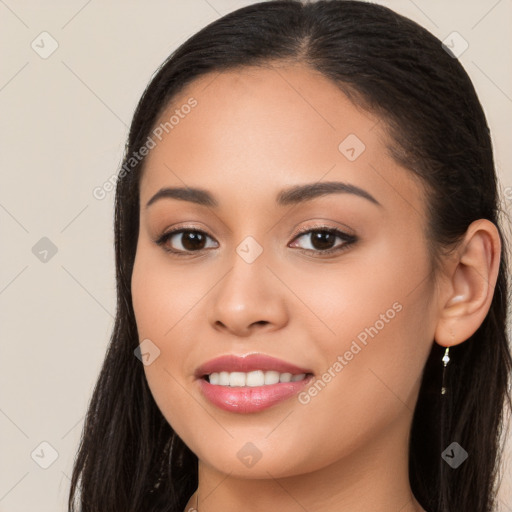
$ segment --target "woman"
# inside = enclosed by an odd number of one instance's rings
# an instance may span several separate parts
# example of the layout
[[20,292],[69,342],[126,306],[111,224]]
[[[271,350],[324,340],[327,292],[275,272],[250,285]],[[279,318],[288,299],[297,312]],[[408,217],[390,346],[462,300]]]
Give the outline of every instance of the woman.
[[[118,307],[111,343],[91,401],[72,478],[69,509],[87,511],[211,511],[251,510],[480,512],[494,510],[499,448],[512,359],[506,337],[507,287],[506,247],[499,221],[499,202],[489,130],[473,85],[455,56],[424,28],[384,7],[361,2],[333,0],[310,3],[279,1],[258,3],[228,14],[195,34],[175,51],[153,77],[134,114],[116,194],[115,231]],[[81,480],[80,509],[72,506]]]

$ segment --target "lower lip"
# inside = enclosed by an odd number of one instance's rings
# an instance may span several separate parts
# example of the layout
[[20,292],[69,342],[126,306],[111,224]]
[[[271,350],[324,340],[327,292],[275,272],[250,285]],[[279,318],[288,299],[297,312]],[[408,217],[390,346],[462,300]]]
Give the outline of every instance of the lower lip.
[[313,374],[300,381],[280,383],[270,385],[250,387],[246,386],[242,387],[234,387],[217,385],[213,385],[203,378],[198,379],[201,391],[208,400],[219,408],[230,412],[234,412],[243,414],[257,412],[266,409],[295,395],[301,391],[314,378]]

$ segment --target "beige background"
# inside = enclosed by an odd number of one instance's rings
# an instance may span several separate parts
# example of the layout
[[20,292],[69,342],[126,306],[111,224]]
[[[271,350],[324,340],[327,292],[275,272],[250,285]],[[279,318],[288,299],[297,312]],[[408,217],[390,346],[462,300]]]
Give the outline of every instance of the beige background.
[[[86,409],[112,329],[115,300],[113,237],[113,192],[101,201],[94,198],[91,191],[117,172],[133,110],[153,72],[172,50],[197,30],[226,13],[254,2],[230,0],[154,1],[149,2],[81,0],[50,2],[0,0],[0,105],[1,169],[0,210],[2,261],[0,268],[1,353],[0,362],[0,512],[65,511],[71,470]],[[510,142],[512,111],[512,0],[476,0],[470,1],[384,0],[380,2],[419,22],[442,40],[456,30],[470,45],[459,58],[474,81],[492,129],[498,170],[507,211],[512,200],[512,149]],[[504,469],[504,481],[500,494],[502,512],[512,511],[512,479],[510,463]],[[41,238],[47,237],[58,251],[44,262],[35,255],[49,244]],[[59,47],[44,59],[39,54],[50,51],[53,39]],[[507,457],[512,450],[509,438]]]

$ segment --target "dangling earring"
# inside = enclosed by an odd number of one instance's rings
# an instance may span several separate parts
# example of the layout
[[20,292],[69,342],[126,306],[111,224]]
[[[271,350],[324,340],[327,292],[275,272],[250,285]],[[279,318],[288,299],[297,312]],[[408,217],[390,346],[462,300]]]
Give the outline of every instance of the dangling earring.
[[445,382],[446,367],[450,361],[449,352],[449,347],[447,347],[444,354],[442,358],[443,365],[442,384],[441,391],[441,395],[445,395],[447,391],[447,389],[445,385],[446,380]]

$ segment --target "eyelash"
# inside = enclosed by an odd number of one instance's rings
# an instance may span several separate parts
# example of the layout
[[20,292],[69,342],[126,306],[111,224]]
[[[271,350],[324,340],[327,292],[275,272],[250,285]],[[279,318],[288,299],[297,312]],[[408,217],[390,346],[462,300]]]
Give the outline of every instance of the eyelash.
[[[306,253],[319,253],[321,256],[336,253],[340,253],[347,249],[359,239],[356,236],[343,232],[337,229],[326,226],[315,226],[303,229],[296,233],[293,239],[294,240],[305,234],[316,232],[326,232],[340,238],[345,242],[340,246],[325,250],[305,249],[298,248],[299,251]],[[192,227],[181,227],[162,234],[155,242],[158,246],[162,246],[165,251],[179,257],[186,256],[206,250],[207,249],[202,249],[195,251],[186,251],[170,249],[163,245],[174,235],[180,233],[192,232],[199,233],[208,237],[211,238],[206,232]]]

